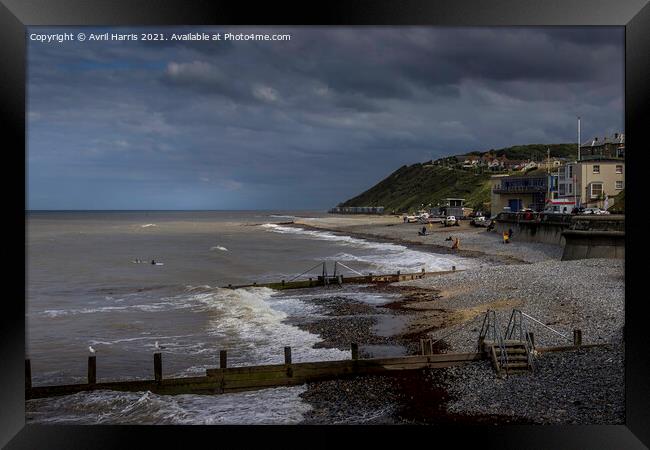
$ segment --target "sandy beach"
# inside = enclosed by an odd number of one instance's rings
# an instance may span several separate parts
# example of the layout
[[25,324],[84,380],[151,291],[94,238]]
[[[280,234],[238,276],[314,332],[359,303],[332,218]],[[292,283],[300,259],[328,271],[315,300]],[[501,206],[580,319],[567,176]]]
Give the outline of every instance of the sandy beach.
[[[422,224],[405,224],[400,217],[334,216],[324,218],[296,219],[294,226],[308,227],[374,240],[385,240],[427,251],[473,258],[476,264],[463,271],[411,281],[365,287],[370,290],[387,290],[400,293],[402,299],[379,308],[406,319],[394,335],[378,338],[373,333],[372,323],[351,311],[344,314],[348,322],[331,327],[321,324],[326,345],[347,345],[353,329],[355,339],[372,343],[401,343],[411,355],[417,352],[420,337],[434,339],[436,352],[462,352],[475,351],[483,314],[488,308],[496,311],[501,326],[505,328],[513,308],[517,308],[557,331],[561,336],[536,323],[528,321],[538,347],[571,345],[573,329],[582,329],[583,344],[605,343],[609,346],[565,352],[537,354],[534,373],[500,379],[488,361],[398,377],[374,377],[325,383],[311,383],[303,397],[314,409],[305,423],[432,423],[447,422],[620,424],[624,422],[624,264],[622,260],[596,259],[560,261],[561,246],[517,241],[516,234],[509,245],[503,244],[500,236],[483,228],[472,227],[464,220],[459,227],[445,228],[438,224],[428,227],[428,236],[417,236]],[[413,399],[413,387],[430,401],[425,405]],[[452,251],[448,236],[461,239],[460,251]],[[334,315],[342,303],[329,305]]]

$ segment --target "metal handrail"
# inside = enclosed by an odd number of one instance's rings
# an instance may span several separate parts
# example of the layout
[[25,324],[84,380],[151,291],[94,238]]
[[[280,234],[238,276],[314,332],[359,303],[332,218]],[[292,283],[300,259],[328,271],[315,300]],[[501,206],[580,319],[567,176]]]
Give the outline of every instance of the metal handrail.
[[324,263],[325,262],[320,262],[322,263],[319,263],[313,267],[302,273],[290,279],[289,282],[290,282],[296,279],[301,276],[306,274],[316,268],[323,265]]
[[546,328],[564,338],[567,339],[571,340],[571,338],[549,327],[533,317],[525,313],[521,312],[522,315],[530,319]]
[[483,324],[480,331],[479,340],[484,339],[491,333],[492,341],[498,345],[500,350],[499,363],[502,367],[507,367],[507,362],[508,360],[502,333],[494,310],[488,309],[485,314]]
[[[526,350],[527,360],[532,370],[533,368],[533,358],[532,356],[533,344],[527,329],[526,323],[523,319],[524,314],[521,310],[513,309],[506,331],[506,338],[511,339],[517,327],[519,331],[519,341],[523,342]],[[518,324],[516,323],[518,318]]]
[[342,266],[355,273],[359,275],[364,276],[363,274],[349,267],[342,263],[337,261],[337,264]]

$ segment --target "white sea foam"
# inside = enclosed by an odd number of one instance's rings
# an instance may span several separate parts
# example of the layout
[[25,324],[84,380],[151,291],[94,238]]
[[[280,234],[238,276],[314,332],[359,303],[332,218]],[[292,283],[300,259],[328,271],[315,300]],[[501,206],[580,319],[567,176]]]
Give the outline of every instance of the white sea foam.
[[[325,231],[308,230],[296,227],[290,227],[269,223],[261,226],[269,231],[284,234],[292,234],[320,240],[330,241],[338,245],[350,247],[360,250],[363,254],[352,255],[346,251],[325,259],[334,260],[358,262],[372,266],[379,273],[393,273],[398,270],[405,271],[420,271],[423,267],[427,271],[439,271],[450,270],[454,265],[458,269],[465,269],[474,263],[462,257],[441,255],[414,250],[400,244],[375,242],[344,235],[339,235]],[[358,270],[355,266],[351,268]]]
[[205,425],[220,424],[294,424],[300,422],[311,407],[298,396],[307,389],[303,386],[275,388],[251,392],[224,394],[215,396],[201,395],[179,395],[173,396],[157,395],[150,392],[135,392],[95,391],[48,399],[30,400],[26,402],[26,420],[30,423],[53,424],[201,424]]
[[[146,341],[165,340],[181,338],[195,336],[193,335],[185,335],[165,336],[159,335],[161,336],[142,336],[130,338],[117,339],[113,340],[90,340],[89,343],[91,345],[113,345],[128,342],[141,341]],[[149,344],[144,345],[154,347],[155,345],[153,342]]]
[[222,246],[214,246],[209,249],[212,251],[218,250],[221,251],[229,251],[228,249]]
[[54,309],[42,311],[40,314],[45,316],[54,318],[58,317],[81,314],[110,313],[116,312],[141,311],[150,312],[163,311],[175,309],[182,309],[191,306],[190,304],[176,301],[161,301],[159,302],[120,306],[105,306],[92,308],[92,307],[72,309],[62,310]]
[[214,288],[193,295],[193,300],[199,303],[198,309],[209,314],[208,334],[222,341],[237,343],[243,362],[259,364],[270,363],[281,363],[283,359],[282,346],[291,346],[293,361],[332,360],[349,358],[349,353],[334,349],[312,348],[321,340],[318,336],[282,322],[289,314],[272,307],[275,291],[267,288],[253,288],[231,289]]
[[290,215],[272,215],[274,214],[270,215],[267,217],[280,218],[296,218],[296,216]]
[[154,227],[158,226],[157,225],[152,223],[147,224],[141,225],[141,228]]

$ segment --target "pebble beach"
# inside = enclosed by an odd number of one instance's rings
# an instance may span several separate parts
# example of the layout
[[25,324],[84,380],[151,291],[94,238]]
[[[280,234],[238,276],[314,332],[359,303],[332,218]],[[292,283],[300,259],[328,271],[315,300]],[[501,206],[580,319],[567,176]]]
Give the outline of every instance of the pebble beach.
[[[516,234],[507,246],[496,233],[472,227],[465,221],[458,227],[431,226],[427,236],[417,236],[422,224],[406,224],[396,217],[332,217],[296,220],[294,226],[326,230],[367,239],[388,241],[436,253],[453,253],[472,259],[477,263],[464,270],[438,276],[380,286],[366,286],[370,290],[388,289],[402,294],[402,300],[376,308],[376,315],[389,314],[406,317],[402,327],[390,336],[377,336],[373,325],[376,321],[368,310],[355,310],[353,299],[324,305],[338,321],[305,325],[323,336],[323,345],[344,348],[353,336],[359,343],[403,345],[408,355],[419,353],[419,338],[432,338],[435,352],[475,352],[482,318],[488,308],[496,311],[500,325],[505,328],[513,308],[519,309],[540,322],[527,320],[528,331],[534,332],[536,347],[571,346],[573,329],[581,329],[583,344],[608,344],[602,346],[571,351],[538,353],[534,359],[534,373],[500,378],[487,360],[450,368],[425,370],[417,373],[390,377],[369,377],[308,384],[308,390],[301,396],[313,407],[304,423],[528,423],[553,424],[621,424],[625,422],[624,395],[624,261],[608,259],[561,261],[562,247],[553,245],[517,241]],[[452,251],[448,236],[461,239],[460,250]]]

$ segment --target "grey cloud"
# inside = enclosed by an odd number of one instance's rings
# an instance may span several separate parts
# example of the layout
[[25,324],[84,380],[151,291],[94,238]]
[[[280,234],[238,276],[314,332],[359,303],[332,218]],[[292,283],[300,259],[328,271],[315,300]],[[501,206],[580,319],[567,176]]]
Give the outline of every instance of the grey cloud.
[[[400,166],[449,154],[527,143],[569,142],[575,138],[575,115],[583,116],[583,132],[590,135],[623,130],[623,53],[620,29],[450,29],[419,27],[335,28],[246,27],[246,31],[291,32],[292,41],[279,43],[247,42],[212,45],[197,42],[70,45],[55,47],[30,43],[28,75],[28,146],[30,207],[86,207],[100,203],[108,207],[213,207],[326,207],[359,193]],[[171,192],[166,199],[155,188]]]

